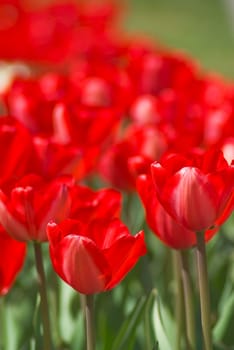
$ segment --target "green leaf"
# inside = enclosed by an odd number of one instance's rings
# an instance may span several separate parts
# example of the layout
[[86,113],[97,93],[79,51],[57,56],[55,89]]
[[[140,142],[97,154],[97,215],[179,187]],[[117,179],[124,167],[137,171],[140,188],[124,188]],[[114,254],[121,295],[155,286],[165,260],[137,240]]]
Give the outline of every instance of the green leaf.
[[155,292],[155,301],[153,309],[153,325],[155,332],[155,334],[159,347],[160,350],[172,350],[172,346],[170,344],[168,337],[166,333],[164,323],[163,325],[162,313],[166,313],[166,312],[157,292]]
[[42,330],[41,311],[41,303],[40,296],[38,295],[36,300],[34,312],[33,317],[34,338],[35,342],[35,350],[39,350],[42,346]]
[[233,316],[234,304],[234,294],[232,293],[226,301],[226,302],[223,306],[221,314],[213,330],[213,336],[215,341],[218,342],[222,340],[225,335],[227,328],[231,326],[232,323],[231,320]]
[[136,303],[134,308],[132,312],[129,316],[125,321],[122,326],[112,346],[111,350],[116,350],[125,349],[128,347],[126,346],[133,336],[135,339],[135,331],[140,321],[143,316],[146,305],[148,298],[144,297],[141,297]]
[[[71,301],[73,297],[74,293],[74,291],[72,288],[62,281],[58,281],[60,282],[60,304],[59,309],[60,307],[59,327],[60,333],[62,340],[69,343],[73,335],[77,330],[74,329],[74,320],[71,313],[70,309]],[[77,292],[76,294],[77,298],[79,298],[79,294]]]

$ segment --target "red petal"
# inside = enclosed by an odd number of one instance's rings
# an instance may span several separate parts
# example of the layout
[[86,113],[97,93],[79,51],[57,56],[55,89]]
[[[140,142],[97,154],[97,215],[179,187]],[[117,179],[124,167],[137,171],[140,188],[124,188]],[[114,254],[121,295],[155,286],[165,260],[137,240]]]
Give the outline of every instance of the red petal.
[[162,167],[160,163],[156,162],[155,161],[152,165],[151,163],[151,171],[153,180],[157,190],[158,191],[163,187],[167,179],[167,174],[168,176],[166,169]]
[[2,227],[0,227],[0,257],[1,255],[0,264],[0,295],[6,294],[11,287],[17,275],[20,271],[23,265],[25,257],[26,251],[26,243],[19,242],[13,239],[4,231]]
[[28,230],[27,229],[22,223],[15,218],[10,209],[8,200],[6,196],[0,190],[0,222],[1,224],[4,228],[11,236],[17,240],[24,241],[30,239]]
[[87,230],[89,233],[89,237],[95,242],[100,249],[107,249],[113,245],[117,240],[123,237],[131,236],[127,228],[118,218],[110,220],[105,219],[101,220],[96,220],[90,223],[89,228],[88,226]]
[[70,234],[75,235],[81,236],[85,236],[86,235],[85,228],[84,224],[79,221],[75,220],[67,219],[58,224],[56,224],[56,223],[52,221],[48,223],[47,228],[47,233],[48,239],[51,245],[54,246],[60,242],[64,237]]
[[59,222],[66,218],[68,214],[70,207],[70,203],[69,190],[67,184],[63,182],[63,179],[52,182],[46,187],[40,190],[40,192],[36,193],[35,204],[36,215],[37,219],[38,235],[37,239],[41,241],[47,241],[46,232],[46,227],[47,223],[51,220]]
[[140,257],[146,254],[146,248],[144,240],[144,234],[142,230],[141,232],[134,236],[128,236],[120,238],[116,243],[104,252],[106,259],[109,263],[111,267],[112,273],[112,277],[111,281],[107,284],[106,289],[107,290],[111,289],[123,279],[126,275],[135,265]]
[[105,290],[105,286],[111,278],[111,274],[108,262],[100,251],[90,239],[84,237],[71,235],[68,235],[56,245],[56,248],[50,247],[50,253],[53,265],[56,271],[68,284],[81,293],[86,294],[94,294]]
[[157,196],[154,186],[150,177],[148,176],[141,176],[138,180],[137,184],[137,188],[140,196],[145,208],[147,220],[149,226],[157,237],[165,244],[172,248],[179,249],[186,249],[193,246],[196,241],[195,233],[186,229],[180,225],[170,216],[159,202]]
[[216,211],[217,199],[214,187],[212,185],[207,179],[206,175],[202,173],[198,168],[186,167],[177,172],[173,177],[171,177],[164,189],[162,196],[162,202],[165,206],[166,210],[173,216],[178,223],[193,231],[200,231],[208,228],[214,224],[216,217]]

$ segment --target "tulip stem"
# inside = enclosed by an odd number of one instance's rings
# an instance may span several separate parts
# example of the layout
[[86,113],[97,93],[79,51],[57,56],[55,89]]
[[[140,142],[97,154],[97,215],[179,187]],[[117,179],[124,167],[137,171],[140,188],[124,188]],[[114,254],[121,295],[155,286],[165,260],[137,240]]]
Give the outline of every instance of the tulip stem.
[[184,323],[183,316],[183,293],[181,276],[180,271],[180,266],[179,253],[180,252],[172,250],[173,256],[174,276],[176,290],[175,291],[175,309],[176,329],[176,337],[175,350],[180,350],[181,348],[181,344],[183,325],[183,321]]
[[46,286],[46,281],[43,263],[41,244],[36,242],[34,242],[34,250],[36,265],[37,274],[39,290],[41,301],[41,310],[43,329],[43,338],[44,344],[43,350],[51,350],[52,348],[51,333],[50,326],[49,311],[47,295]]
[[85,314],[86,332],[86,338],[87,346],[87,350],[95,350],[95,340],[94,321],[94,300],[93,295],[84,295],[83,301],[84,303],[83,305]]
[[208,280],[207,263],[205,243],[205,237],[203,232],[197,232],[196,235],[197,242],[196,249],[197,271],[198,271],[198,281],[200,296],[201,321],[202,325],[202,329],[204,344],[204,350],[212,350],[211,324],[210,311],[210,296]]
[[8,349],[7,348],[7,335],[6,322],[6,318],[5,301],[3,296],[0,296],[0,350]]
[[196,348],[195,331],[195,318],[194,313],[193,296],[191,280],[188,261],[187,252],[183,251],[178,251],[178,258],[180,266],[183,287],[183,291],[185,308],[186,333],[187,339],[187,346],[188,350],[195,350]]

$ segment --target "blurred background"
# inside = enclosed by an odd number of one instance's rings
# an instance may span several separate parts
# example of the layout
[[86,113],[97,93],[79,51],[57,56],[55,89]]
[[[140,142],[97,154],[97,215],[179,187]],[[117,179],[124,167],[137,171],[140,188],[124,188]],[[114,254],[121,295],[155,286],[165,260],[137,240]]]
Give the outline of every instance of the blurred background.
[[182,51],[189,54],[203,66],[207,70],[218,74],[222,74],[229,79],[234,79],[234,0],[132,0],[128,0],[128,7],[129,11],[125,22],[126,28],[134,32],[143,33],[159,41],[168,47]]
[[[234,80],[234,0],[134,0],[124,0],[123,3],[124,10],[123,14],[124,28],[136,36],[137,35],[150,38],[166,47],[184,52],[191,56],[207,71],[225,76],[229,80]],[[31,7],[43,6],[45,4],[52,3],[65,2],[60,0],[24,0],[27,5]],[[88,0],[76,0],[84,3]],[[92,0],[97,2],[102,0]]]

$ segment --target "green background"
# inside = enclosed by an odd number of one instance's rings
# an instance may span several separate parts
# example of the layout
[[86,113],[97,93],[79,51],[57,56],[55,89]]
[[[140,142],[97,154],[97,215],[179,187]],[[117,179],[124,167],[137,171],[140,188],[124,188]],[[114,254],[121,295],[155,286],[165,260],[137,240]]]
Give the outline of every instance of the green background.
[[125,28],[135,34],[143,34],[164,45],[168,48],[175,49],[188,54],[200,64],[205,70],[216,74],[223,75],[229,80],[234,80],[234,19],[233,22],[233,32],[230,18],[231,14],[225,6],[225,0],[130,0],[126,2],[127,13],[125,15]]

